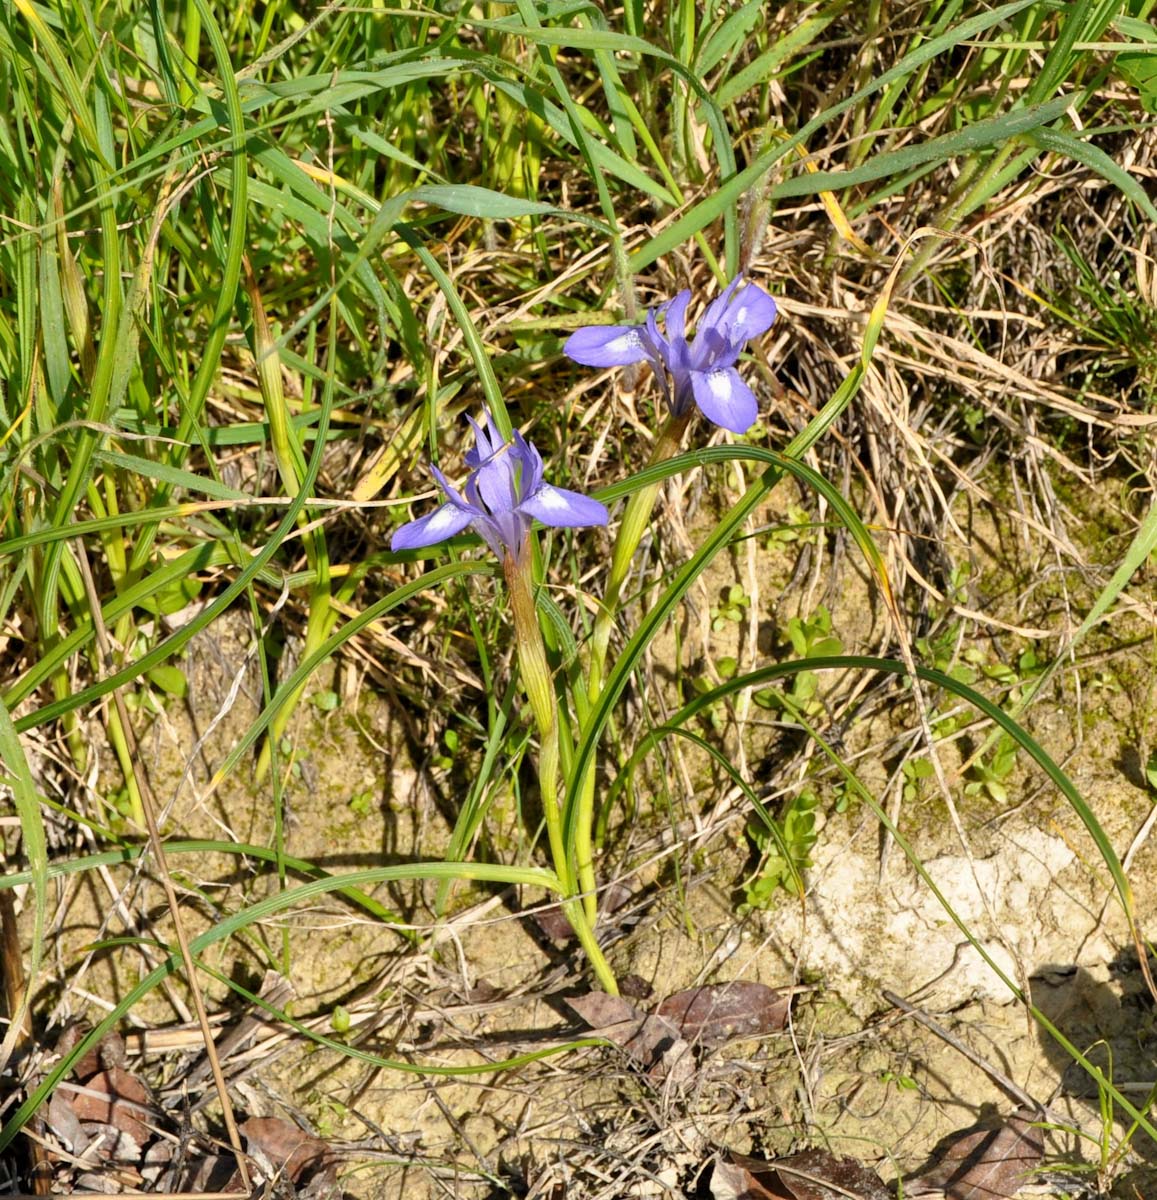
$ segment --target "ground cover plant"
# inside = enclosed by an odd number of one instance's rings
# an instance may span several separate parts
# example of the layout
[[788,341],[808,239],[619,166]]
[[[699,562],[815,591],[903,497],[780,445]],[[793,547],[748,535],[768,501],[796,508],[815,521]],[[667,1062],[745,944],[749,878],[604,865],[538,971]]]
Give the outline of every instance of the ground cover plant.
[[1157,1158],[1152,970],[1154,774],[1153,413],[1157,284],[1153,255],[1157,30],[1150,0],[594,4],[581,0],[448,5],[12,3],[0,6],[0,795],[3,805],[0,1187],[8,1191],[500,1196],[1014,1194],[1028,1183],[1146,1195]]

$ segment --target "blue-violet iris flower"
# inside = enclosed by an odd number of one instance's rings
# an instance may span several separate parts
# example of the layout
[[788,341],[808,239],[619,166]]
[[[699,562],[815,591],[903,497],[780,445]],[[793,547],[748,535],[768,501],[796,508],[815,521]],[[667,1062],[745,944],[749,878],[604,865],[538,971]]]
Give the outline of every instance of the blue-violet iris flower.
[[448,539],[472,525],[500,559],[520,562],[533,519],[555,527],[580,527],[607,524],[608,514],[605,506],[596,500],[544,482],[541,454],[516,430],[509,443],[503,439],[489,411],[484,411],[483,426],[468,417],[475,435],[475,446],[464,456],[470,472],[462,495],[433,464],[430,469],[448,500],[429,515],[401,526],[391,537],[391,550],[398,551],[426,547]]
[[[749,283],[741,287],[742,276],[737,276],[700,316],[694,338],[688,343],[684,328],[686,312],[692,293],[685,289],[669,302],[648,312],[645,323],[637,326],[592,326],[579,329],[565,343],[564,352],[575,361],[588,366],[609,367],[648,361],[661,383],[674,417],[687,416],[693,403],[712,422],[735,433],[744,433],[756,420],[758,409],[756,398],[734,367],[746,342],[768,330],[778,314],[774,300],[758,286]],[[664,331],[658,327],[662,318]]]

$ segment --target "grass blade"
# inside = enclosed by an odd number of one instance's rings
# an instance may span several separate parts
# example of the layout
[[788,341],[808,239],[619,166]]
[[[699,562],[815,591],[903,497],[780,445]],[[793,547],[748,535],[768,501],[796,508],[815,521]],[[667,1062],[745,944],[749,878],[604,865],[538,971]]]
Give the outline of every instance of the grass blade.
[[764,151],[747,167],[723,181],[709,199],[697,205],[631,255],[631,269],[637,272],[673,250],[709,224],[730,204],[736,202],[780,160],[800,146],[806,147],[812,135],[872,94],[911,74],[916,68],[1010,18],[1034,4],[1038,0],[1013,0],[965,21],[943,35],[919,46],[886,71],[848,97],[825,109],[790,137]]
[[42,960],[47,924],[47,879],[48,865],[46,836],[37,793],[23,748],[6,706],[0,701],[0,760],[6,771],[20,825],[24,854],[29,864],[28,876],[32,895],[33,926],[28,971],[19,1011],[8,1014],[8,1027],[0,1047],[0,1070],[7,1064],[18,1038],[22,1035]]

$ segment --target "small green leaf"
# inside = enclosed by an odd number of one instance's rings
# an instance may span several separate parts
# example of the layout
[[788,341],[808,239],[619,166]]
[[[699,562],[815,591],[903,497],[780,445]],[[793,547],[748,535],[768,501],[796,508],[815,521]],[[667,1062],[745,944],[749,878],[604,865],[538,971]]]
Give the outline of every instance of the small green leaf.
[[806,656],[808,649],[808,641],[803,622],[798,618],[791,618],[788,622],[786,632],[795,653],[800,657]]
[[179,668],[169,665],[160,665],[150,669],[146,674],[147,679],[165,693],[179,699],[185,698],[188,691],[188,681],[184,672]]
[[331,689],[317,693],[311,697],[311,701],[317,709],[323,712],[331,712],[337,709],[340,704],[340,699],[337,693]]
[[201,590],[201,584],[198,579],[186,576],[147,597],[143,597],[137,601],[138,606],[154,616],[170,615],[183,609],[198,596]]
[[1157,752],[1150,754],[1145,770],[1146,779],[1151,787],[1157,790]]
[[1124,50],[1117,54],[1115,61],[1116,71],[1125,81],[1137,89],[1140,101],[1146,112],[1157,115],[1157,28],[1145,21],[1122,16],[1114,22],[1120,32],[1137,43],[1151,48]]

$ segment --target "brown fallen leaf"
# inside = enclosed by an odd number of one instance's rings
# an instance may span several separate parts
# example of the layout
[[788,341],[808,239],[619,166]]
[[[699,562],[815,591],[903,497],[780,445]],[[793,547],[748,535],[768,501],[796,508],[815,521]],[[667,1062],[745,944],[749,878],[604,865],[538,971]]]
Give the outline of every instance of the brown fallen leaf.
[[[563,943],[573,940],[575,936],[573,929],[559,904],[553,904],[535,910],[532,915],[541,932],[554,942]],[[616,883],[608,887],[600,900],[599,910],[601,919],[607,917],[625,905],[632,894],[626,886]]]
[[[98,1043],[78,1059],[73,1069],[74,1077],[82,1081],[88,1080],[98,1072],[115,1068],[127,1068],[128,1061],[123,1037],[114,1030],[103,1036]],[[62,1037],[58,1052],[64,1047],[69,1049],[79,1041],[82,1034],[88,1031],[83,1025],[73,1038]]]
[[642,1012],[624,998],[596,992],[568,999],[567,1003],[591,1028],[593,1032],[618,1046],[655,1080],[666,1079],[678,1084],[686,1082],[694,1072],[694,1060],[690,1045],[681,1037],[677,1028],[663,1016]]
[[910,1196],[943,1196],[951,1200],[1009,1200],[1026,1184],[1044,1155],[1043,1131],[1034,1125],[1035,1115],[1027,1110],[1020,1110],[1007,1118],[987,1121],[952,1133],[942,1140],[933,1155],[935,1165],[905,1183],[905,1195]]
[[621,996],[614,996],[604,992],[593,992],[568,998],[566,1002],[577,1014],[580,1018],[593,1028],[599,1028],[642,1018],[644,1014],[626,999]]
[[239,1128],[251,1154],[261,1153],[278,1176],[283,1176],[295,1185],[305,1182],[319,1171],[329,1168],[331,1156],[329,1146],[323,1141],[309,1134],[287,1120],[275,1117],[267,1118],[248,1118]]
[[780,1031],[785,1027],[790,1007],[791,997],[761,983],[737,980],[727,983],[707,985],[682,991],[669,997],[658,1006],[657,1014],[671,1021],[688,1041],[710,1048],[714,1048],[740,1038],[753,1037]]
[[174,1194],[194,1194],[200,1192],[235,1192],[241,1195],[244,1191],[239,1173],[236,1169],[236,1159],[231,1153],[198,1158],[191,1162],[182,1160],[178,1170],[172,1170],[162,1177],[162,1183],[165,1189]]
[[[151,1192],[171,1194],[175,1196],[228,1192],[249,1194],[242,1184],[235,1154],[229,1153],[202,1153],[202,1148],[195,1141],[181,1142],[158,1139],[150,1146],[140,1171],[144,1181],[152,1184]],[[258,1189],[253,1195],[279,1194]]]
[[824,1150],[814,1149],[769,1161],[729,1152],[717,1160],[710,1183],[713,1200],[858,1200],[894,1200],[892,1193],[876,1173],[855,1159],[837,1157]]
[[88,1079],[82,1087],[69,1088],[71,1107],[76,1118],[83,1123],[97,1123],[113,1127],[119,1133],[132,1140],[139,1149],[152,1137],[146,1121],[150,1099],[147,1089],[131,1072],[114,1066],[111,1070],[99,1071]]

